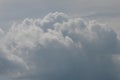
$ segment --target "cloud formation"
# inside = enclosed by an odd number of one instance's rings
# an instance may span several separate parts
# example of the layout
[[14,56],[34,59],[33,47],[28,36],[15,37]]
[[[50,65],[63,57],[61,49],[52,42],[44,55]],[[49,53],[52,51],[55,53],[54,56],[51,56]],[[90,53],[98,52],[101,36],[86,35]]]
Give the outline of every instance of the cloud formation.
[[43,18],[39,19],[26,19],[20,23],[13,24],[9,30],[7,32],[0,29],[0,44],[1,42],[0,49],[0,74],[8,76],[12,78],[18,79],[39,80],[118,80],[119,74],[117,67],[116,69],[116,64],[114,63],[113,56],[119,54],[120,42],[115,31],[103,24],[101,24],[95,21],[87,21],[83,19],[79,18],[73,18],[63,13],[57,12],[53,13],[50,13]]

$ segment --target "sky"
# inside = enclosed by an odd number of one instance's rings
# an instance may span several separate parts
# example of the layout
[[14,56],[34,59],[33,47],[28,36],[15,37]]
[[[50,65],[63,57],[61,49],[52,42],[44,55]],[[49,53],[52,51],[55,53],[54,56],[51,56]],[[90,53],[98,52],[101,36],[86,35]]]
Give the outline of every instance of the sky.
[[[93,19],[98,19],[103,22],[107,23],[115,27],[116,28],[117,26],[117,30],[119,29],[120,11],[119,5],[120,1],[116,0],[68,0],[70,1],[66,0],[34,0],[16,0],[0,0],[0,9],[1,13],[0,14],[0,18],[1,26],[7,26],[9,23],[11,25],[14,21],[18,20],[22,20],[26,18],[37,18],[42,17],[44,16],[50,12],[54,12],[59,11],[57,12],[62,12],[76,16],[80,16],[89,17]],[[8,24],[6,24],[7,22]],[[111,23],[112,22],[114,23]]]
[[120,0],[0,0],[0,80],[58,80],[120,80],[120,68],[119,70],[120,64],[120,24]]

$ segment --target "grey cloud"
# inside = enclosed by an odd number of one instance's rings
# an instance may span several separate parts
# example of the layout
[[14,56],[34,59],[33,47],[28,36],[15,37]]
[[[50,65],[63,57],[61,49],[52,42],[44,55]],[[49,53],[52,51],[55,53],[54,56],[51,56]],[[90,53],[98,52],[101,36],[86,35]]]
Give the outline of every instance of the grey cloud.
[[[105,25],[98,23],[95,21],[87,21],[83,19],[79,18],[73,18],[63,13],[57,12],[53,13],[50,13],[44,17],[40,19],[25,19],[23,22],[14,24],[11,27],[8,32],[4,32],[4,36],[0,39],[1,41],[0,52],[0,56],[5,55],[2,57],[0,57],[0,61],[2,62],[0,68],[0,74],[4,74],[2,73],[3,71],[5,76],[7,74],[13,78],[19,79],[38,80],[70,80],[119,80],[119,73],[117,67],[114,62],[113,57],[114,55],[119,54],[120,42],[115,31],[113,31],[110,27],[106,27]],[[10,74],[5,70],[9,70]],[[9,65],[13,65],[11,66],[9,68]],[[1,68],[4,67],[4,69]]]

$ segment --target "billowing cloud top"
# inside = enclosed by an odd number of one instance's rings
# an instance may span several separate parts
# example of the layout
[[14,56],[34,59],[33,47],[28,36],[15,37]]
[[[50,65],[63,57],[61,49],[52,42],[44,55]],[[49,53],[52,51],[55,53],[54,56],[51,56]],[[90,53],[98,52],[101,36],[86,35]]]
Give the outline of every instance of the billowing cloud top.
[[50,13],[43,18],[39,19],[26,19],[20,23],[13,24],[9,30],[4,32],[1,28],[0,31],[0,74],[3,75],[8,76],[11,78],[19,79],[38,80],[118,80],[119,74],[119,70],[116,65],[113,58],[114,55],[118,55],[120,46],[120,42],[115,31],[103,24],[98,23],[95,21],[87,21],[83,19],[79,18],[73,18],[63,13],[57,12],[53,13]]

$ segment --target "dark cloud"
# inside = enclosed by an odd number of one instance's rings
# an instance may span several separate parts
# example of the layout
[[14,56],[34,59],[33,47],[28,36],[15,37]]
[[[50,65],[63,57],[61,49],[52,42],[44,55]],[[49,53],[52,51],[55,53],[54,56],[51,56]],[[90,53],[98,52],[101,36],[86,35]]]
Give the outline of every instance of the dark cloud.
[[115,31],[114,31],[109,27],[107,27],[103,24],[98,23],[95,21],[87,21],[83,19],[79,18],[73,18],[63,13],[57,12],[53,13],[50,13],[43,18],[41,19],[26,19],[21,23],[17,23],[12,26],[9,30],[8,32],[4,32],[4,34],[2,34],[2,29],[0,32],[2,35],[0,39],[1,44],[0,49],[0,56],[4,56],[0,58],[1,63],[0,68],[0,74],[8,75],[12,78],[18,79],[39,80],[119,80],[119,74],[118,69],[115,62],[114,64],[114,61],[113,56],[118,54],[119,52],[120,42]]

